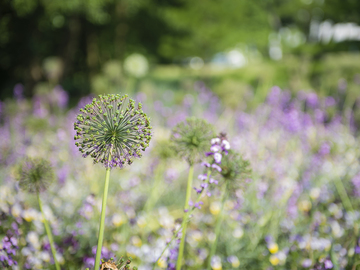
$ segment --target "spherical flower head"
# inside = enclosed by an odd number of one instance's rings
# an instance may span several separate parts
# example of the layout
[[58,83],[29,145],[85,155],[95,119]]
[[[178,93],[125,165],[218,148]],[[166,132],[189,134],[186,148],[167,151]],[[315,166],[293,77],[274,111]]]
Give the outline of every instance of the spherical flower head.
[[213,126],[206,121],[202,119],[198,119],[194,117],[190,117],[185,121],[178,124],[174,127],[172,131],[171,140],[173,143],[173,147],[176,153],[187,161],[191,165],[201,161],[201,159],[206,151],[210,148],[210,141],[214,136],[214,130]]
[[130,99],[125,94],[124,96],[111,94],[103,96],[100,94],[98,99],[94,98],[92,102],[80,110],[81,113],[77,116],[77,120],[74,124],[76,145],[81,153],[83,153],[83,157],[91,156],[95,163],[101,163],[106,167],[117,167],[122,168],[133,163],[135,158],[139,158],[142,156],[141,151],[145,151],[149,144],[151,137],[151,132],[150,119],[142,110],[142,104],[140,103],[136,106],[134,100]]
[[243,159],[241,155],[230,149],[227,155],[223,155],[220,166],[221,167],[221,171],[220,173],[225,180],[225,181],[229,181],[230,187],[231,185],[234,187],[241,185],[242,180],[250,176],[251,170],[249,161]]
[[36,193],[45,191],[48,187],[54,178],[54,174],[50,162],[44,159],[38,158],[26,158],[19,166],[17,172],[17,179],[19,183],[20,188],[31,193]]

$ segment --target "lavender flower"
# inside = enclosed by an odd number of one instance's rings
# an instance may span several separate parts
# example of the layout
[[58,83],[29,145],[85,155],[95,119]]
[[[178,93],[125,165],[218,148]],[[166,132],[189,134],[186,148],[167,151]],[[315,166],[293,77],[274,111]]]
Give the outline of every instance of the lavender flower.
[[98,101],[95,97],[92,102],[79,111],[83,112],[77,116],[77,120],[74,124],[74,128],[77,132],[74,139],[78,140],[75,144],[83,154],[83,157],[91,156],[95,163],[101,162],[107,167],[118,167],[122,168],[127,164],[132,164],[133,160],[142,156],[140,150],[144,151],[149,145],[151,137],[151,129],[149,117],[143,112],[141,102],[135,109],[135,101],[131,99],[127,100],[128,96],[113,95],[100,96]]
[[17,238],[11,232],[7,232],[9,233],[2,239],[2,248],[0,248],[0,265],[1,265],[6,268],[9,267],[13,266],[18,264],[16,260],[12,257],[16,255],[17,248],[19,250]]

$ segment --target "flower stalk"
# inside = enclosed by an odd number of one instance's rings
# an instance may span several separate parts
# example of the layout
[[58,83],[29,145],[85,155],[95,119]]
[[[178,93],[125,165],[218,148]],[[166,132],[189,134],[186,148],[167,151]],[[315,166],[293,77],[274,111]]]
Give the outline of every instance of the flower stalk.
[[180,244],[179,248],[179,252],[176,266],[176,270],[180,270],[181,269],[183,253],[184,251],[186,234],[187,226],[188,222],[187,222],[189,215],[189,210],[188,210],[190,198],[191,197],[192,183],[193,179],[194,165],[191,165],[189,169],[186,197],[185,202],[185,212],[181,227],[182,227],[182,235]]
[[37,197],[39,205],[40,210],[42,214],[43,219],[45,228],[49,241],[55,265],[56,269],[56,270],[60,270],[60,266],[56,258],[56,251],[53,238],[50,227],[44,213],[42,205],[42,202],[40,198],[39,192],[37,192]]
[[[105,182],[104,187],[102,202],[102,206],[100,224],[99,231],[99,235],[97,248],[94,269],[96,270],[99,268],[101,256],[101,252],[103,243],[104,232],[105,226],[105,217],[107,200],[109,183],[110,175],[110,171],[111,169],[109,165],[106,170]],[[108,157],[109,164],[111,159],[111,154],[109,154],[109,159]],[[111,146],[110,153],[112,152],[112,148]]]
[[102,246],[103,242],[104,231],[105,223],[105,217],[106,207],[108,192],[110,173],[110,168],[106,168],[106,174],[104,188],[102,203],[101,217],[100,221],[99,234],[97,249],[96,254],[95,264],[95,268],[93,269],[98,269],[100,264]]
[[208,260],[208,270],[211,270],[211,260],[212,258],[215,254],[218,240],[223,219],[223,212],[226,199],[227,191],[227,181],[225,181],[224,186],[221,197],[221,206],[219,214],[216,222],[215,229],[215,239],[212,245],[211,246],[210,252]]
[[[179,231],[182,229],[182,225],[186,223],[183,222],[181,226],[175,231],[171,239],[165,247],[162,252],[158,258],[155,262],[153,266],[152,270],[156,269],[155,268],[156,263],[158,262],[166,250],[177,236]],[[191,215],[193,212],[193,211],[198,207],[194,206],[188,212],[187,218],[185,221],[187,224],[190,220]],[[199,203],[203,193],[199,193],[194,205],[196,205]],[[208,183],[211,176],[211,171],[209,168],[207,175],[206,183]]]

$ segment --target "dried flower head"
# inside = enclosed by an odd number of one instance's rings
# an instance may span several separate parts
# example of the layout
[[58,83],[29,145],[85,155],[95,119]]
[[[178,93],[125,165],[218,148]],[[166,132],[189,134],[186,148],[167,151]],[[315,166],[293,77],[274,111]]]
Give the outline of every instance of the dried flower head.
[[194,117],[191,117],[180,123],[175,126],[172,131],[171,140],[173,143],[173,147],[176,153],[187,161],[191,165],[200,161],[203,156],[205,151],[210,148],[210,141],[214,136],[214,130],[213,126],[206,121],[202,119],[198,119]]
[[132,270],[137,270],[137,267],[134,266],[134,267],[130,269],[131,260],[132,260],[130,256],[128,259],[121,258],[117,263],[112,258],[106,262],[103,259],[102,261],[100,270],[105,270],[109,269],[114,270],[127,270],[125,269]]
[[36,193],[41,192],[46,190],[54,178],[54,174],[50,162],[44,159],[38,158],[26,158],[19,166],[17,172],[17,179],[19,183],[20,188],[27,191],[32,193]]
[[142,104],[139,102],[136,108],[134,100],[130,99],[125,94],[124,96],[111,94],[103,96],[99,94],[99,99],[94,98],[92,102],[80,110],[81,113],[77,116],[77,120],[74,124],[74,128],[76,132],[74,139],[77,140],[76,145],[83,154],[83,157],[91,156],[95,163],[101,162],[106,167],[118,167],[122,168],[128,164],[132,164],[134,158],[140,158],[142,155],[140,150],[144,151],[149,145],[151,137],[151,132],[150,119],[142,110]]

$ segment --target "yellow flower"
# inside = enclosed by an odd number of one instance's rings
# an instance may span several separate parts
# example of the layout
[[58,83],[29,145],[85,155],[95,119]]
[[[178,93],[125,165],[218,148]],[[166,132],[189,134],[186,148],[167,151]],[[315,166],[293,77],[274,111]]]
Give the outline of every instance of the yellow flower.
[[272,255],[271,255],[269,259],[270,263],[275,266],[278,265],[279,261],[280,260],[276,257],[278,256]]
[[160,258],[157,263],[160,268],[166,268],[167,266],[167,265],[166,261],[162,258]]
[[222,266],[221,262],[216,262],[212,264],[212,269],[215,270],[222,270]]
[[137,247],[141,247],[142,245],[142,240],[137,236],[133,236],[131,240],[133,245]]
[[143,217],[139,217],[137,221],[137,224],[140,228],[144,228],[147,224],[146,219]]
[[199,231],[194,231],[191,236],[194,241],[199,242],[202,238],[202,233]]
[[211,202],[210,209],[211,214],[216,215],[218,215],[220,211],[221,207],[221,204],[218,202],[213,202],[212,204]]
[[272,243],[268,245],[268,248],[270,252],[271,253],[273,254],[278,252],[279,248],[277,244],[276,243]]
[[23,212],[22,214],[24,219],[28,222],[30,222],[36,219],[37,219],[37,214],[35,210],[33,209],[29,209],[24,211]]
[[304,201],[300,201],[298,205],[299,209],[304,212],[307,212],[311,209],[312,205],[310,201],[308,200],[302,200]]
[[315,200],[319,198],[321,192],[320,188],[312,188],[310,191],[310,196],[312,200]]
[[15,204],[12,208],[11,211],[13,216],[16,218],[20,216],[22,210],[19,204]]
[[117,214],[115,214],[112,219],[112,222],[115,227],[118,227],[122,225],[125,221],[125,220],[121,215]]
[[240,262],[238,258],[236,256],[232,256],[231,259],[231,264],[233,268],[238,268],[240,266]]

